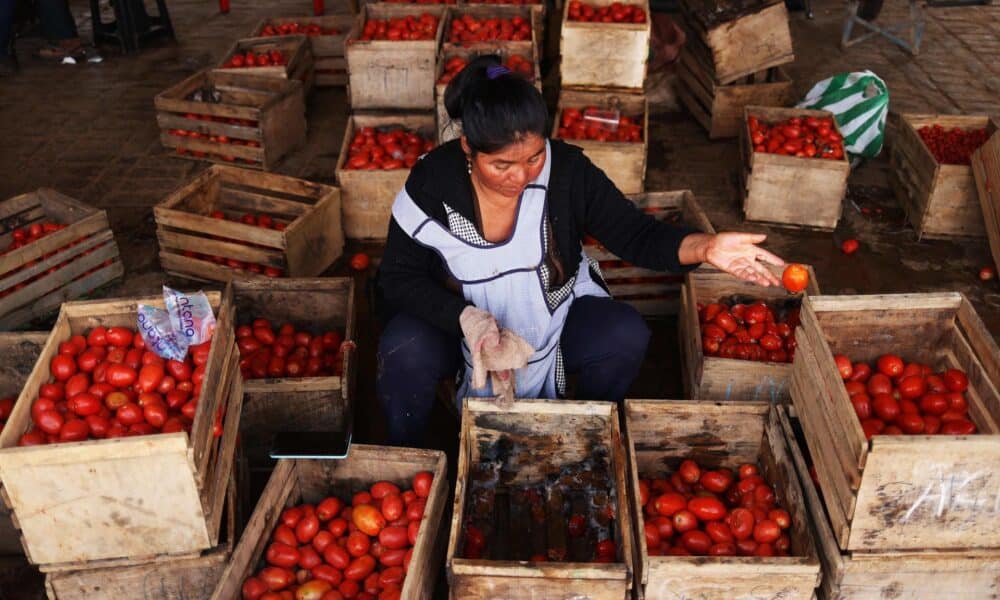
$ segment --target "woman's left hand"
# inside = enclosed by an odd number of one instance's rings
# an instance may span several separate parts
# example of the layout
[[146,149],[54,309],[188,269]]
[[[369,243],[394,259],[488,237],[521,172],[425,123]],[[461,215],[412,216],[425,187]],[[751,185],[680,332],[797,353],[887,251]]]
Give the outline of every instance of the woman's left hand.
[[780,267],[785,264],[781,258],[756,245],[766,240],[766,235],[734,232],[727,232],[714,235],[704,234],[692,234],[683,239],[679,253],[680,263],[685,264],[692,264],[700,262],[706,262],[743,280],[767,287],[781,285],[779,280],[763,263],[767,263]]

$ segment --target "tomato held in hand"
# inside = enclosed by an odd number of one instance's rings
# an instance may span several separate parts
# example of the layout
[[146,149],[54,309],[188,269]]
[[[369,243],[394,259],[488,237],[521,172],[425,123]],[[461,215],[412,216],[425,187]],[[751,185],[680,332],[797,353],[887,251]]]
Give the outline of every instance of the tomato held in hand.
[[803,291],[808,287],[809,281],[809,273],[807,268],[803,265],[794,263],[786,266],[782,276],[782,282],[787,291],[794,293],[799,293]]

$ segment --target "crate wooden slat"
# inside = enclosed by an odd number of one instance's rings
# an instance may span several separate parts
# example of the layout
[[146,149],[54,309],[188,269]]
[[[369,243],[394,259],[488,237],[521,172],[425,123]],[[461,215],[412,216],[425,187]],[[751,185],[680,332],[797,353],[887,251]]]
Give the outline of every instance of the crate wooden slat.
[[265,26],[292,23],[299,23],[305,25],[318,25],[325,30],[336,29],[340,33],[307,36],[313,59],[314,83],[317,87],[337,87],[347,85],[347,67],[345,55],[345,40],[356,19],[352,14],[330,14],[321,16],[281,17],[273,17],[261,20],[252,31],[249,37],[258,38]]
[[[768,402],[721,403],[697,400],[625,400],[625,428],[630,470],[630,497],[634,516],[637,554],[636,587],[640,598],[682,597],[687,598],[811,598],[820,581],[820,565],[810,529],[809,516],[801,488],[793,466],[789,462],[789,452],[776,412]],[[790,557],[666,557],[649,555],[643,531],[644,521],[638,494],[639,479],[664,476],[690,457],[703,466],[736,468],[743,463],[759,463],[764,478],[772,484],[780,503],[792,516]]]
[[[647,20],[643,23],[608,23],[573,21],[568,18],[569,2],[564,4],[560,44],[560,71],[562,89],[574,88],[598,90],[604,87],[642,93],[646,75],[651,33],[650,22],[650,6],[648,0],[631,0],[625,4],[637,5],[645,11]],[[600,6],[611,5],[615,0],[586,0],[589,5]]]
[[[254,459],[266,459],[271,437],[279,431],[342,431],[357,369],[356,350],[349,344],[344,353],[343,374],[339,376],[292,378],[246,379],[244,383],[244,402],[240,428],[244,453]],[[237,325],[250,324],[255,318],[266,318],[276,325],[286,323],[314,334],[335,330],[343,332],[345,341],[354,341],[356,334],[356,319],[354,282],[352,277],[246,281],[233,281],[233,291]]]
[[644,94],[620,94],[562,89],[560,93],[559,102],[553,125],[552,137],[557,139],[563,110],[570,107],[582,109],[589,106],[595,106],[601,109],[619,110],[622,115],[633,118],[642,127],[642,141],[638,143],[622,142],[605,142],[575,139],[566,141],[583,149],[585,155],[599,168],[603,170],[620,191],[626,194],[634,194],[643,192],[647,161],[648,137],[648,104]]
[[[207,293],[218,323],[206,366],[202,392],[190,435],[183,432],[17,448],[18,439],[31,425],[31,407],[42,384],[50,380],[49,365],[61,342],[97,326],[126,326],[134,329],[138,303],[163,307],[163,297],[65,303],[15,406],[14,411],[0,437],[0,478],[3,482],[3,499],[13,512],[28,559],[45,572],[137,564],[159,555],[188,555],[217,545],[226,487],[232,467],[243,393],[232,330],[231,290]],[[216,410],[225,410],[223,437],[213,438],[212,429]]]
[[[239,78],[254,77],[266,77],[287,80],[296,80],[301,83],[306,94],[310,91],[314,82],[314,65],[311,47],[305,34],[273,37],[247,38],[237,40],[225,54],[223,60],[215,67],[214,72],[224,72]],[[224,66],[234,54],[250,51],[257,53],[269,53],[272,49],[281,51],[287,62],[283,65],[275,65],[233,68],[225,68]]]
[[[789,397],[789,386],[792,369],[791,363],[762,362],[707,356],[703,352],[701,329],[697,312],[697,304],[707,304],[735,295],[771,303],[779,303],[792,298],[783,287],[761,287],[715,269],[703,268],[687,274],[681,294],[681,312],[678,325],[681,343],[682,374],[686,392],[691,398],[741,401],[752,400],[786,401]],[[819,287],[813,267],[807,265],[809,273],[809,285],[806,292],[812,295],[820,293]],[[781,269],[769,267],[776,276],[781,277]]]
[[978,129],[986,127],[992,137],[997,132],[997,122],[986,116],[901,114],[899,121],[898,134],[892,145],[890,159],[892,167],[890,181],[918,236],[932,239],[959,236],[985,237],[984,213],[981,208],[972,167],[968,165],[939,164],[917,133],[918,129],[925,126],[940,125],[945,128]]
[[[835,229],[840,217],[850,168],[846,155],[838,160],[800,157],[754,152],[751,144],[747,118],[752,115],[769,125],[794,116],[832,118],[830,112],[793,108],[781,108],[757,106],[748,106],[744,108],[743,122],[740,128],[740,144],[744,167],[741,172],[744,182],[741,186],[744,213],[747,220],[772,223],[777,225],[829,230]],[[834,126],[840,134],[839,126],[834,121]]]
[[[247,271],[232,269],[184,253],[211,254],[248,263],[262,264],[282,269],[288,277],[310,277],[320,275],[342,252],[344,243],[341,222],[340,191],[336,188],[299,179],[218,165],[214,165],[173,193],[154,208],[161,263],[165,271],[179,276],[204,280],[227,281],[232,279],[265,278]],[[265,213],[287,226],[283,232],[231,221],[247,213]],[[224,221],[210,216],[214,210],[221,210],[229,220]]]
[[986,143],[972,155],[972,166],[978,193],[978,197],[995,266],[1000,269],[1000,137],[995,134]]
[[[811,296],[803,301],[792,379],[792,400],[816,468],[834,533],[841,549],[857,551],[1000,548],[1000,523],[995,512],[996,486],[1000,473],[1000,349],[966,298],[958,292],[859,296]],[[968,373],[970,385],[967,395],[970,416],[981,433],[968,436],[876,436],[867,441],[834,364],[833,353],[845,354],[855,361],[870,362],[887,352],[939,369],[957,367]]]
[[443,515],[448,495],[445,455],[438,451],[353,444],[345,460],[280,460],[273,471],[236,548],[211,597],[215,600],[238,599],[243,581],[256,571],[281,513],[286,507],[305,502],[314,503],[332,494],[347,501],[355,493],[369,488],[377,480],[388,480],[405,489],[409,487],[413,476],[422,470],[433,473],[433,481],[411,561],[404,583],[401,598],[408,599],[431,598],[444,549]]
[[[185,153],[175,155],[184,158],[224,163],[239,163],[244,166],[270,170],[290,152],[305,143],[306,131],[304,92],[300,82],[268,77],[242,77],[230,70],[203,70],[158,94],[154,100],[162,145]],[[225,136],[232,139],[259,143],[259,147],[213,142],[206,139],[174,135],[177,130],[196,132],[204,136]],[[194,92],[205,87],[217,90],[222,97],[219,103],[197,102],[187,98]],[[192,152],[205,153],[204,157],[195,156]]]
[[[346,56],[349,82],[348,95],[352,111],[385,109],[402,110],[434,110],[434,89],[437,54],[442,42],[446,7],[442,5],[408,5],[379,2],[364,5],[357,20],[346,41]],[[394,41],[379,40],[363,41],[359,39],[367,19],[383,19],[417,16],[429,12],[439,18],[437,33],[434,40]]]
[[358,128],[399,126],[418,131],[422,136],[432,140],[436,137],[435,117],[432,113],[422,114],[356,114],[349,116],[336,169],[337,181],[342,193],[344,229],[346,237],[352,239],[386,239],[391,218],[391,208],[396,195],[403,187],[411,171],[407,168],[391,170],[362,170],[345,168],[351,142]]
[[[488,400],[464,399],[458,463],[458,472],[447,558],[447,568],[452,599],[493,597],[544,598],[584,597],[596,600],[625,599],[631,596],[633,561],[632,518],[627,500],[626,481],[627,459],[623,448],[617,408],[614,403],[566,401],[518,400],[506,410]],[[467,559],[461,557],[461,541],[465,520],[472,510],[469,499],[471,466],[486,458],[487,446],[505,439],[514,445],[508,457],[501,458],[505,484],[518,485],[544,482],[546,475],[566,465],[584,461],[597,450],[606,452],[614,488],[610,491],[616,504],[613,533],[618,551],[616,562],[604,564],[576,562],[544,563],[504,560]]]
[[[67,225],[64,229],[49,234],[37,241],[0,256],[0,330],[20,327],[35,319],[44,317],[57,310],[62,302],[78,298],[121,277],[124,271],[105,211],[94,208],[49,188],[41,189],[8,199],[0,204],[0,248],[7,248],[13,240],[13,230],[36,223],[51,222]],[[59,267],[53,273],[46,273],[52,267]]]

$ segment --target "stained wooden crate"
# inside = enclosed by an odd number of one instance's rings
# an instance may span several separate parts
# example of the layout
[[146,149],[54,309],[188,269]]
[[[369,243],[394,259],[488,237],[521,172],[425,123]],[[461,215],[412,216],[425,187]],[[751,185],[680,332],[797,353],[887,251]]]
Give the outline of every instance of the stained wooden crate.
[[[217,71],[204,70],[158,94],[154,99],[161,142],[165,147],[175,149],[178,157],[224,163],[239,163],[244,166],[269,170],[293,150],[305,143],[306,129],[304,95],[301,83],[270,77],[246,77],[235,74],[233,70]],[[215,90],[222,96],[220,103],[199,102],[188,99],[192,93],[202,89]],[[208,136],[223,136],[252,145],[208,141]],[[176,134],[181,131],[199,133],[199,139]]]
[[422,114],[356,114],[349,116],[336,169],[337,180],[342,194],[344,230],[347,237],[353,239],[386,239],[391,218],[392,205],[396,195],[403,188],[411,169],[378,170],[345,169],[351,142],[357,130],[363,127],[401,127],[418,131],[422,136],[434,140],[436,135],[435,117],[432,113]]
[[[349,81],[348,96],[352,111],[382,109],[405,110],[432,110],[435,104],[434,89],[437,54],[442,42],[446,7],[442,5],[409,5],[380,2],[364,5],[359,16],[346,41],[346,56]],[[435,40],[392,41],[382,40],[363,41],[359,39],[367,19],[381,20],[411,16],[417,17],[424,13],[429,13],[440,18]]]
[[[859,296],[815,296],[804,299],[796,338],[799,344],[793,363],[791,397],[813,459],[836,541],[841,549],[862,552],[1000,548],[1000,519],[996,519],[996,490],[1000,475],[1000,349],[967,299],[958,292]],[[872,362],[880,355],[890,352],[939,370],[952,367],[964,370],[969,376],[969,414],[981,433],[968,436],[876,436],[867,441],[834,363],[833,353],[845,354],[854,361]]]
[[567,140],[567,142],[583,149],[584,153],[598,168],[602,169],[621,192],[627,194],[643,193],[647,161],[648,137],[648,104],[644,94],[617,94],[605,92],[581,91],[563,89],[560,93],[559,102],[553,125],[552,137],[557,139],[564,108],[582,109],[589,106],[595,106],[600,109],[617,110],[624,116],[630,117],[642,126],[642,141],[638,143],[626,142],[603,142],[592,140]]
[[[572,21],[568,17],[569,1],[563,7],[560,47],[560,69],[562,89],[571,88],[595,89],[612,88],[642,93],[646,75],[651,33],[650,24],[650,6],[648,0],[630,0],[627,4],[638,5],[646,12],[645,23],[611,23]],[[590,4],[597,6],[609,5],[619,0],[585,0]]]
[[[529,5],[479,4],[462,4],[448,7],[443,28],[442,38],[441,53],[446,53],[461,49],[499,50],[503,49],[523,55],[536,51],[540,48],[540,36],[544,26],[542,12]],[[450,42],[451,21],[469,15],[479,20],[494,18],[510,20],[515,17],[520,17],[531,23],[532,35],[531,40],[517,41],[503,41],[499,40],[480,42]]]
[[[63,301],[79,298],[121,277],[124,271],[105,210],[94,208],[49,188],[42,188],[36,191],[19,195],[0,203],[0,248],[7,248],[13,242],[13,230],[36,223],[51,222],[67,225],[64,229],[49,234],[37,241],[0,256],[0,329],[13,329],[57,311]],[[46,273],[55,266],[55,271]]]
[[808,452],[796,435],[797,420],[789,416],[786,407],[779,407],[778,412],[790,456],[803,491],[810,518],[811,530],[823,569],[822,582],[817,595],[823,600],[873,600],[890,596],[900,598],[987,598],[995,591],[995,576],[1000,570],[1000,549],[966,549],[946,551],[898,552],[863,552],[841,551],[824,507],[821,493],[810,477],[808,463],[804,456]]
[[1000,136],[993,135],[987,143],[973,154],[972,161],[972,166],[978,192],[978,196],[995,266],[1000,269],[1000,190],[1000,144]]
[[[630,472],[630,498],[634,515],[637,554],[636,583],[639,598],[698,598],[705,599],[756,598],[811,599],[820,581],[820,564],[810,528],[810,517],[796,473],[789,460],[789,451],[774,406],[768,402],[721,403],[695,400],[625,400],[625,423]],[[788,532],[791,540],[790,557],[650,556],[646,545],[643,513],[639,498],[639,478],[664,477],[686,459],[693,459],[704,467],[737,469],[743,463],[759,464],[762,475],[773,487],[780,505],[791,514],[792,525]]]
[[131,566],[91,569],[47,574],[45,580],[46,593],[49,600],[113,600],[149,598],[175,599],[206,598],[212,593],[221,574],[229,560],[237,536],[236,509],[236,482],[231,476],[226,495],[225,520],[218,544],[196,557],[179,559],[164,557],[142,564]]
[[402,598],[408,600],[431,598],[444,549],[443,515],[448,495],[445,455],[438,451],[353,444],[345,460],[280,460],[272,473],[236,548],[211,598],[215,600],[228,600],[240,597],[240,590],[244,580],[255,572],[263,561],[264,552],[282,511],[287,507],[306,502],[316,503],[331,494],[347,500],[357,492],[365,491],[376,481],[387,480],[407,489],[414,475],[422,470],[433,473],[433,483],[402,590]]
[[[314,63],[310,44],[305,35],[294,35],[275,37],[247,38],[237,40],[225,54],[223,60],[215,67],[214,72],[224,72],[240,78],[253,77],[266,77],[287,80],[296,80],[301,83],[306,94],[310,91],[314,83]],[[235,54],[250,51],[257,53],[269,53],[272,49],[281,51],[286,61],[284,65],[275,65],[233,68],[223,67]]]
[[[747,118],[752,115],[769,125],[795,116],[807,117],[832,118],[832,114],[826,111],[756,106],[748,106],[744,108],[743,123],[740,128],[740,146],[744,167],[741,171],[742,178],[743,210],[747,220],[772,223],[777,225],[829,230],[835,229],[842,212],[842,203],[846,190],[850,164],[846,156],[838,160],[801,157],[755,152],[751,143]],[[836,132],[841,133],[835,121]]]
[[[344,242],[341,224],[340,191],[336,188],[298,179],[218,165],[214,165],[154,207],[162,268],[169,273],[188,278],[216,281],[265,278],[245,270],[236,270],[194,255],[212,255],[281,269],[288,277],[316,277],[341,255]],[[283,232],[232,221],[248,213],[266,213],[287,226]],[[221,211],[228,217],[226,221],[210,217],[212,211]]]
[[947,238],[955,236],[985,236],[984,214],[980,205],[972,167],[968,165],[939,164],[916,131],[923,126],[940,125],[945,128],[980,129],[986,126],[991,136],[997,132],[997,122],[986,116],[928,115],[903,114],[899,118],[898,134],[891,147],[890,159],[892,168],[890,180],[895,192],[918,236],[922,238]]
[[[557,1],[554,5],[556,10],[549,12],[545,3],[540,1],[501,0],[501,1],[490,0],[484,1],[465,1],[461,4],[468,7],[493,6],[517,6],[523,8],[529,8],[531,12],[531,19],[535,38],[536,50],[541,57],[544,53],[546,39],[546,30],[549,25],[548,16],[561,14],[562,4]],[[446,39],[449,30],[445,29]]]
[[[26,557],[44,572],[100,568],[138,564],[160,555],[191,555],[218,544],[225,495],[233,463],[242,399],[242,387],[232,330],[231,289],[223,292],[207,292],[218,326],[211,345],[198,406],[190,434],[183,432],[25,447],[17,447],[19,437],[31,427],[31,407],[42,385],[50,380],[49,365],[61,342],[97,326],[134,328],[139,303],[163,308],[163,297],[65,303],[41,353],[18,398],[14,411],[0,437],[0,479],[3,483],[3,499],[13,513],[15,526],[20,529]],[[222,437],[212,436],[217,410],[225,410]]]
[[[782,287],[761,287],[714,269],[701,269],[687,274],[681,295],[681,310],[678,327],[681,344],[682,373],[686,394],[692,398],[740,401],[753,400],[786,401],[789,397],[789,390],[792,367],[790,363],[763,362],[708,356],[704,354],[697,305],[715,302],[735,296],[743,298],[748,302],[761,300],[773,305],[788,302],[796,305],[803,295],[792,296]],[[813,268],[807,265],[809,273],[809,284],[805,292],[812,295],[821,293]],[[776,276],[781,277],[781,269],[768,267]]]
[[[465,399],[462,413],[458,473],[447,558],[450,598],[556,598],[625,599],[631,597],[633,561],[632,517],[627,498],[626,477],[627,461],[619,428],[618,410],[614,403],[565,401],[519,400],[506,410],[489,401]],[[509,486],[544,484],[551,474],[554,478],[563,467],[581,464],[589,460],[598,460],[601,470],[607,469],[613,488],[605,491],[614,513],[611,529],[617,549],[616,561],[607,564],[580,562],[529,562],[525,560],[462,559],[464,523],[474,514],[482,517],[484,508],[472,500],[472,469],[479,462],[495,461],[503,476],[503,484]],[[564,528],[567,516],[560,512],[546,516],[547,545],[536,552],[568,551]],[[526,556],[535,537],[512,523],[508,539]],[[563,507],[554,493],[546,502]]]
[[730,0],[681,0],[680,6],[688,32],[686,47],[705,57],[710,78],[720,84],[727,84],[761,70],[793,62],[794,56],[787,10],[783,2],[772,0],[763,0],[756,2],[735,3]]
[[726,85],[717,84],[711,76],[709,68],[691,51],[684,49],[681,53],[677,68],[679,83],[676,88],[680,99],[699,123],[707,130],[710,139],[737,137],[742,126],[745,106],[788,106],[794,99],[791,80],[782,68],[774,67],[746,76]]
[[[644,316],[661,316],[678,313],[680,291],[683,277],[645,269],[629,264],[599,244],[586,244],[587,255],[599,263],[600,270],[612,296],[633,306]],[[657,220],[686,225],[707,233],[715,234],[715,230],[692,192],[688,190],[652,192],[627,196],[643,211],[654,216]]]
[[319,25],[324,31],[335,29],[340,33],[332,34],[306,35],[313,60],[314,84],[318,87],[337,87],[347,85],[347,67],[345,55],[345,40],[356,19],[352,14],[330,14],[321,16],[283,17],[273,17],[265,19],[258,23],[251,33],[252,38],[260,37],[261,31],[268,25],[280,25],[290,23],[299,23],[305,25]]
[[[240,429],[243,449],[248,457],[259,460],[267,458],[271,437],[279,431],[342,431],[357,369],[356,350],[350,343],[344,353],[343,374],[338,376],[289,378],[246,379],[243,386],[244,400]],[[354,341],[356,333],[356,319],[354,281],[351,277],[246,281],[233,281],[233,290],[237,325],[249,324],[256,318],[269,319],[274,325],[289,323],[301,330],[316,334],[331,330],[343,331],[345,341]]]

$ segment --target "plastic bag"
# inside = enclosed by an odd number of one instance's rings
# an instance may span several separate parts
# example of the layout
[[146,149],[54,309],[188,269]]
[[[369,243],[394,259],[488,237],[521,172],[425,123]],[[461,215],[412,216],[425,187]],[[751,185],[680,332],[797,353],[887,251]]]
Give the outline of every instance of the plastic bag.
[[885,82],[871,71],[843,73],[817,83],[797,106],[801,108],[825,110],[833,113],[844,137],[845,151],[852,156],[872,157],[877,156],[882,149],[889,102],[889,93]]
[[165,310],[156,307],[140,304],[138,307],[137,324],[139,332],[146,346],[156,354],[164,359],[181,361],[185,358],[189,345],[184,337],[177,334],[172,326],[170,317]]
[[193,346],[201,344],[210,340],[214,331],[216,322],[211,306],[206,295],[201,291],[188,294],[163,286],[163,296],[172,327],[175,333],[186,341],[187,346]]

